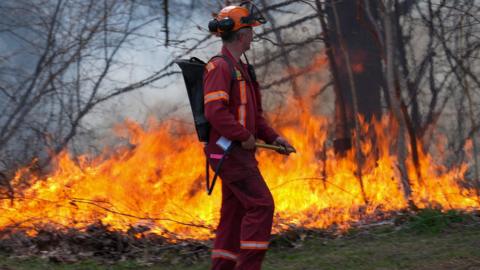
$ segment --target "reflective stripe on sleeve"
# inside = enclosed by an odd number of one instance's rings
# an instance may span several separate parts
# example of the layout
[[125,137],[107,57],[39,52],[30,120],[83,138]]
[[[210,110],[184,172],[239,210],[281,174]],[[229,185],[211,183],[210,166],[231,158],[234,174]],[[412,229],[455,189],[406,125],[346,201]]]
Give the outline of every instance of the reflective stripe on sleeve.
[[269,242],[250,241],[241,241],[240,248],[243,249],[253,249],[264,250],[268,249]]
[[236,261],[237,259],[237,255],[234,253],[226,250],[220,249],[215,249],[213,250],[212,251],[212,258],[219,258],[232,260]]
[[220,90],[218,91],[210,92],[204,96],[204,104],[206,104],[213,101],[220,100],[224,100],[228,102],[229,101],[229,97],[228,93],[222,90]]

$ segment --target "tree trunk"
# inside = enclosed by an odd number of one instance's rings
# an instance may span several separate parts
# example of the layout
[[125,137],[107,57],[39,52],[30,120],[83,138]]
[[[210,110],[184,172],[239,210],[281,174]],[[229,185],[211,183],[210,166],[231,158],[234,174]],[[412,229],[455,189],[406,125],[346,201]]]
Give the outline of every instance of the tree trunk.
[[[336,93],[335,110],[335,121],[336,129],[335,150],[342,153],[351,147],[350,134],[355,125],[354,106],[358,107],[358,114],[363,115],[368,123],[374,117],[378,119],[381,115],[381,99],[382,79],[381,50],[372,25],[366,20],[367,15],[363,6],[363,1],[353,0],[336,1],[330,0],[326,3],[326,12],[329,26],[327,30],[329,39],[332,46],[332,52],[337,70],[338,78],[335,82]],[[350,87],[348,69],[353,70],[353,80],[356,87],[356,98],[352,94]],[[347,62],[344,55],[340,49],[342,40],[346,43],[347,57],[350,58],[350,66],[347,66]],[[338,12],[338,26],[333,11],[333,4]],[[376,6],[376,1],[369,0],[372,6]],[[342,37],[338,36],[338,32],[342,33]],[[374,11],[373,16],[378,16]],[[345,135],[345,130],[350,131]],[[340,31],[334,31],[338,27]],[[346,118],[341,116],[346,114]],[[355,99],[357,104],[353,103]]]
[[395,55],[396,53],[394,31],[392,19],[393,13],[393,0],[387,0],[386,9],[383,17],[385,32],[385,46],[386,50],[385,71],[390,100],[392,114],[398,126],[397,137],[397,151],[398,165],[401,176],[401,181],[406,201],[408,201],[410,206],[415,206],[411,200],[411,196],[412,190],[408,178],[408,174],[406,166],[407,153],[406,134],[406,123],[401,111],[400,102],[400,93],[396,91],[395,84],[396,59]]

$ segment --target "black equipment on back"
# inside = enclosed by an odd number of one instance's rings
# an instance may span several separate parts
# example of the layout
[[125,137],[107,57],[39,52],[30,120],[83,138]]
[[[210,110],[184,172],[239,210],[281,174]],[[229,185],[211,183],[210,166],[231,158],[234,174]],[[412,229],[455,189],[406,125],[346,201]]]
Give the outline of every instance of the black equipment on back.
[[[193,115],[196,130],[199,141],[205,143],[205,144],[209,142],[210,124],[207,120],[204,113],[204,100],[203,77],[206,63],[195,57],[193,57],[187,60],[183,59],[175,61],[181,69],[184,78],[188,96]],[[221,169],[224,160],[236,144],[232,143],[231,147],[225,150],[223,157],[219,161],[215,169],[215,173],[210,185],[209,166],[209,161],[207,156],[206,160],[206,182],[208,196],[212,193],[218,174]],[[217,55],[208,60],[210,61],[215,58],[220,57],[224,59],[228,64],[230,66],[232,79],[236,77],[236,74],[234,66],[230,59],[229,59],[223,55]],[[256,76],[252,65],[250,65],[246,56],[245,57],[247,62],[249,77],[254,81],[256,81]],[[232,82],[231,88],[233,88],[234,79]]]
[[177,60],[176,63],[178,64],[182,71],[193,116],[196,130],[199,141],[206,143],[208,142],[209,138],[210,125],[206,118],[204,114],[204,103],[203,80],[203,75],[205,68],[206,63],[195,57],[190,58],[192,59],[186,60]]
[[[203,76],[206,63],[195,57],[193,57],[188,60],[179,60],[175,61],[181,69],[184,78],[188,96],[193,115],[196,130],[199,141],[206,144],[209,140],[210,124],[207,120],[204,113],[204,103]],[[209,165],[209,160],[206,156],[206,182],[207,194],[211,195],[219,172],[225,159],[232,149],[234,144],[225,151],[223,156],[219,161],[215,169],[215,173],[210,184]],[[211,58],[210,61],[216,57],[220,57],[226,60],[231,69],[231,75],[233,79],[235,76],[235,71],[231,62],[228,58],[222,55],[218,55]]]

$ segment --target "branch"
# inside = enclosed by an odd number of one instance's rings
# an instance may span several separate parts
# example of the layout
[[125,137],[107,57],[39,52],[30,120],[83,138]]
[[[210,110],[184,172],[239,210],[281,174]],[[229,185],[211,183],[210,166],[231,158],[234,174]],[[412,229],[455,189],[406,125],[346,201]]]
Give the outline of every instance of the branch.
[[164,23],[165,41],[165,47],[168,47],[169,43],[169,13],[168,8],[169,2],[168,0],[164,0],[163,2],[164,18]]

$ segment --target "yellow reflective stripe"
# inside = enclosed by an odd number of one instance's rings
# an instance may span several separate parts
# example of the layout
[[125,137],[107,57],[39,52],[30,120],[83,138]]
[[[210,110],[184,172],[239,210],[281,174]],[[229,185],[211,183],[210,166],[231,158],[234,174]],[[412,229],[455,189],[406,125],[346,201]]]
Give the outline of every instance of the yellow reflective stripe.
[[243,78],[240,71],[236,68],[235,67],[236,80],[243,80]]
[[222,90],[217,91],[211,92],[204,96],[204,104],[217,100],[221,100],[222,99],[227,101],[228,103],[229,99],[229,94]]
[[220,249],[214,249],[216,250],[212,250],[212,258],[219,258],[228,259],[236,261],[237,259],[237,255],[229,251]]
[[209,72],[215,68],[216,67],[214,63],[213,62],[209,62],[206,67],[207,71]]
[[240,81],[239,85],[240,93],[241,104],[247,104],[247,88],[246,81]]
[[260,250],[268,249],[269,242],[248,241],[247,241],[241,241],[241,243],[240,248],[243,249],[262,249]]
[[240,100],[240,104],[241,104],[238,109],[238,121],[242,126],[246,127],[246,114],[247,94],[247,88],[246,81],[241,81],[239,82]]
[[246,105],[243,104],[239,106],[238,111],[238,121],[242,126],[246,127]]

